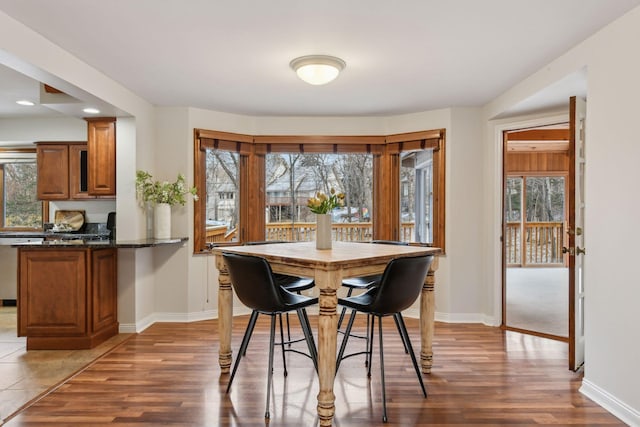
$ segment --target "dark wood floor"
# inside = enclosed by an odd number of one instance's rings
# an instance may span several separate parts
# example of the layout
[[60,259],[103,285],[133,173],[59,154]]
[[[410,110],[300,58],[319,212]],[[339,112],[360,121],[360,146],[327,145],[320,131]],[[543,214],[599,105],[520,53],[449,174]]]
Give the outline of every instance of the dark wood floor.
[[[156,324],[140,334],[133,336],[58,388],[8,421],[8,427],[29,426],[251,426],[264,425],[268,330],[267,317],[259,322],[245,359],[242,361],[230,395],[224,393],[229,376],[220,374],[217,361],[217,321],[208,321],[186,324]],[[389,426],[506,425],[625,425],[578,392],[582,376],[567,370],[566,344],[479,325],[436,324],[433,373],[424,376],[429,395],[423,398],[409,358],[404,352],[392,321],[385,319],[385,363]],[[317,424],[316,411],[317,379],[309,359],[291,353],[287,355],[289,375],[283,378],[281,357],[276,352],[270,426],[309,426]],[[336,378],[336,427],[381,425],[381,398],[378,356],[376,351],[371,381],[367,379],[363,360],[360,356],[344,361]],[[240,316],[234,319],[233,349],[238,348],[248,317]],[[405,319],[415,346],[419,343],[418,322],[413,319]],[[363,345],[355,339],[353,348]]]

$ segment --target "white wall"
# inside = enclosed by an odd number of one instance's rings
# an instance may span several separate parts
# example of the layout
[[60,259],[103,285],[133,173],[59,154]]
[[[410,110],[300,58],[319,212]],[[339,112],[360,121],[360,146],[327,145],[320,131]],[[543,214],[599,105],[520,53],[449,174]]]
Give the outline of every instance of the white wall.
[[[640,209],[640,202],[637,197],[640,172],[636,160],[640,158],[640,147],[636,123],[640,110],[636,101],[640,98],[640,56],[637,46],[640,35],[640,8],[636,8],[528,78],[488,105],[484,112],[489,119],[555,81],[586,66],[588,75],[586,154],[586,214],[585,233],[587,254],[585,258],[585,277],[586,297],[585,320],[586,335],[585,374],[581,391],[631,425],[640,425],[640,395],[637,390],[640,379],[640,372],[634,367],[640,358],[640,342],[637,338],[640,313],[636,306],[640,298],[640,289],[635,268],[636,260],[635,245],[640,237],[640,230],[635,225]],[[485,176],[492,177],[493,186],[485,191],[499,191],[500,187],[493,171],[497,166],[498,158],[489,156]],[[495,264],[496,241],[490,241],[486,243],[487,264]],[[494,123],[488,122],[486,148],[495,147]],[[490,219],[501,213],[488,202],[486,208]],[[496,281],[500,278],[489,272],[487,282]],[[488,227],[494,227],[495,223],[487,222]]]
[[640,211],[640,199],[638,195],[640,147],[637,123],[640,110],[638,103],[640,96],[640,54],[637,43],[640,38],[640,9],[639,7],[589,41],[588,79],[586,199],[587,206],[585,230],[588,263],[586,267],[586,359],[585,384],[591,393],[601,390],[609,394],[620,403],[635,409],[635,424],[640,426],[640,372],[634,367],[640,358],[640,341],[638,337],[640,289],[636,268],[637,258],[635,251],[640,234],[637,224]]
[[58,118],[8,118],[0,119],[0,141],[7,141],[23,143],[41,141],[87,141],[87,125],[86,121],[80,119],[68,117],[60,117]]

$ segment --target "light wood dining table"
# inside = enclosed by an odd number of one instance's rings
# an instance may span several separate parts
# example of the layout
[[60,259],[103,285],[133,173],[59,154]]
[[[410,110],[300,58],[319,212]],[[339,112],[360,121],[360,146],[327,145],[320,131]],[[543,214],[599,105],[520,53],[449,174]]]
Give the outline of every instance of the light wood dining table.
[[[439,254],[440,249],[431,247],[391,245],[355,242],[333,242],[331,249],[317,250],[314,242],[296,242],[258,245],[217,247],[213,249],[219,274],[218,314],[219,318],[219,365],[223,374],[229,373],[232,362],[231,340],[233,307],[232,285],[222,255],[226,252],[259,256],[266,259],[274,272],[298,276],[313,277],[319,292],[319,314],[317,335],[319,388],[317,409],[320,426],[332,426],[335,409],[335,396],[333,390],[336,365],[337,331],[337,291],[341,286],[342,279],[348,277],[372,275],[381,273],[391,259],[402,257]],[[421,348],[420,361],[423,373],[430,373],[432,364],[432,343],[434,327],[434,274],[438,265],[438,258],[435,256],[421,292],[420,311]]]

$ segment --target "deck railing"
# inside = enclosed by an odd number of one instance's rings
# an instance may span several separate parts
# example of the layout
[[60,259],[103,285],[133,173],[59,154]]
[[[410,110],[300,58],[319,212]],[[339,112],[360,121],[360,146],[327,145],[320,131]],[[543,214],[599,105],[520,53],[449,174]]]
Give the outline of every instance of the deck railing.
[[[520,222],[507,222],[505,239],[506,253],[506,259],[509,266],[517,266],[564,265],[564,260],[562,249],[564,242],[564,224],[561,222],[526,222],[523,230]],[[524,232],[524,239],[521,239],[521,234]]]
[[[315,239],[316,227],[316,222],[306,222],[286,223],[267,223],[265,239],[270,240],[301,241],[311,241]],[[358,223],[332,223],[332,238],[336,241],[367,241],[372,239],[372,222],[360,222]],[[209,243],[231,242],[235,236],[235,229],[228,232],[226,226],[216,226],[206,228],[206,241]],[[414,227],[414,223],[405,222],[401,224],[401,239],[404,241],[412,241]]]

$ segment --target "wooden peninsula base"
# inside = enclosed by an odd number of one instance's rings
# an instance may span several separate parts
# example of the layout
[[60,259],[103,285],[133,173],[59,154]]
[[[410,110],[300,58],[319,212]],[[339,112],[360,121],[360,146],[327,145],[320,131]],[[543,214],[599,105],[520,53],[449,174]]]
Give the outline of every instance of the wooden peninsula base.
[[117,248],[33,247],[20,247],[18,254],[18,336],[27,336],[27,350],[44,349],[85,349],[92,348],[118,333],[117,308]]

